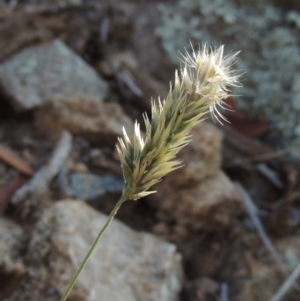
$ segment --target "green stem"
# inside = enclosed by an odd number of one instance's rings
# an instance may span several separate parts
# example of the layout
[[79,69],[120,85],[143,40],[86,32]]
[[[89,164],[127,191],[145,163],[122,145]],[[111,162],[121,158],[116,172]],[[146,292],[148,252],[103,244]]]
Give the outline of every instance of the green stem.
[[73,277],[60,301],[65,301],[70,293],[77,280],[79,276],[86,264],[95,248],[103,234],[110,224],[120,207],[128,198],[129,194],[129,191],[126,187],[126,190],[125,188],[121,197],[111,212],[105,224],[100,231],[97,236],[86,256]]

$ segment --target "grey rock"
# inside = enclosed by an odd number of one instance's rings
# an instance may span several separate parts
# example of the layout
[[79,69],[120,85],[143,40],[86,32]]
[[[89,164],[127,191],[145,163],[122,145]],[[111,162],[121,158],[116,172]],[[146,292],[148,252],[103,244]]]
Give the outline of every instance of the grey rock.
[[[175,301],[182,286],[182,277],[181,256],[177,253],[174,245],[163,241],[150,234],[136,232],[116,220],[114,220],[102,238],[83,271],[71,293],[70,300],[93,301],[106,300],[121,301],[155,301],[159,300],[170,301]],[[33,231],[28,251],[27,261],[29,265],[30,272],[18,290],[16,290],[9,300],[28,300],[33,301],[38,300],[57,301],[61,297],[76,269],[82,261],[98,232],[108,217],[97,212],[84,203],[72,200],[65,200],[56,203],[50,208],[46,210]]]
[[78,199],[90,200],[101,196],[107,193],[118,193],[122,192],[124,181],[123,179],[110,176],[100,176],[92,174],[84,173],[73,173],[70,177],[70,185],[67,192],[68,196]]
[[16,109],[21,111],[31,109],[40,105],[50,98],[59,95],[77,94],[80,95],[92,96],[104,99],[107,94],[107,85],[87,63],[58,39],[49,43],[34,47],[28,48],[15,55],[0,65],[0,85],[4,93],[12,102]]

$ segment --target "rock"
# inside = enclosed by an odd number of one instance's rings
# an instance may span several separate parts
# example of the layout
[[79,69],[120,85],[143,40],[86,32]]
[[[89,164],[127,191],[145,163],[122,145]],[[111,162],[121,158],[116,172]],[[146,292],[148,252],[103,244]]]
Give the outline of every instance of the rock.
[[134,125],[130,118],[126,116],[121,107],[116,103],[105,103],[98,99],[93,97],[74,96],[57,96],[52,98],[42,106],[37,112],[35,120],[36,129],[50,138],[57,138],[61,133],[63,129],[66,129],[75,135],[79,135],[88,141],[101,146],[113,145],[117,142],[117,137],[122,135],[122,127],[124,126],[129,135],[132,136]]
[[184,163],[182,167],[171,173],[159,184],[154,187],[159,192],[148,198],[148,202],[154,207],[158,209],[158,213],[163,222],[171,221],[177,223],[176,231],[184,236],[191,231],[210,231],[219,230],[220,227],[227,227],[231,225],[232,219],[240,213],[242,209],[242,202],[240,197],[234,186],[228,177],[220,170],[221,160],[222,134],[214,125],[208,122],[202,122],[191,131],[192,139],[191,143],[181,150],[177,157]]
[[73,173],[69,176],[65,177],[66,180],[62,182],[61,188],[64,192],[66,196],[72,198],[86,201],[91,206],[97,210],[108,214],[110,213],[116,202],[121,196],[124,184],[124,180],[123,177],[105,176],[88,173]]
[[[70,300],[92,301],[105,300],[133,300],[157,300],[172,301],[177,300],[177,296],[182,286],[182,276],[181,257],[176,251],[176,247],[149,234],[136,232],[119,222],[114,220],[100,242],[78,280],[70,295]],[[50,208],[46,209],[42,217],[35,227],[32,233],[28,251],[27,260],[30,271],[20,287],[8,300],[27,300],[33,301],[38,300],[57,301],[61,297],[76,269],[86,254],[98,232],[108,217],[97,212],[84,203],[71,200],[65,200],[56,203]]]
[[222,228],[225,228],[230,226],[234,218],[241,213],[243,207],[241,198],[229,178],[221,171],[217,171],[217,173],[210,177],[206,177],[202,182],[195,186],[186,188],[180,188],[169,186],[162,192],[166,195],[163,196],[158,193],[160,210],[169,219],[175,220],[179,232],[183,234],[192,231],[218,231]]
[[21,241],[23,237],[23,232],[21,228],[16,224],[9,220],[0,217],[0,277],[1,281],[0,298],[2,300],[8,294],[14,290],[18,282],[25,272],[25,268],[21,256]]
[[107,85],[88,64],[87,64],[75,53],[59,40],[58,40],[38,46],[28,48],[15,55],[0,65],[0,86],[7,98],[11,100],[16,109],[23,111],[34,108],[44,103],[45,101],[58,95],[74,94],[97,97],[101,99],[105,98],[107,94]]
[[[267,124],[271,130],[268,134],[268,140],[276,149],[281,149],[299,145],[300,141],[300,128],[298,119],[300,108],[294,109],[294,90],[298,84],[295,80],[300,71],[300,54],[299,50],[300,36],[300,0],[294,0],[250,1],[240,0],[207,0],[186,2],[185,0],[179,0],[176,5],[166,3],[159,6],[161,21],[156,30],[157,35],[161,37],[163,47],[174,62],[178,63],[178,50],[182,51],[186,46],[190,52],[193,46],[196,50],[199,41],[204,41],[213,47],[218,47],[221,41],[226,44],[225,53],[246,49],[238,55],[238,70],[252,70],[242,76],[243,87],[233,87],[232,91],[233,95],[244,95],[238,98],[237,105],[246,115],[255,122]],[[300,154],[299,150],[295,151],[298,158]]]
[[191,132],[192,140],[186,147],[182,149],[178,155],[178,159],[184,163],[183,167],[169,174],[166,180],[173,186],[179,187],[184,186],[193,186],[196,184],[201,182],[205,177],[214,175],[220,167],[221,163],[221,149],[222,137],[221,133],[213,124],[206,122],[202,122],[195,127]]
[[104,195],[107,193],[116,193],[120,194],[123,188],[124,182],[123,178],[117,178],[110,176],[100,176],[88,173],[87,174],[79,173],[73,173],[70,177],[71,182],[67,194],[70,198],[71,197],[78,199],[88,200],[92,200]]

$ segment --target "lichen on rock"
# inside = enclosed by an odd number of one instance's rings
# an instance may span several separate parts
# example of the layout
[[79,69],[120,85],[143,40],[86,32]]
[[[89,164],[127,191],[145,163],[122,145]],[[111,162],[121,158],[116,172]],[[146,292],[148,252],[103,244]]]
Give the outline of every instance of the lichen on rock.
[[249,2],[240,0],[211,0],[202,1],[196,0],[188,1],[180,0],[176,6],[160,5],[161,19],[161,24],[157,29],[157,33],[162,39],[165,50],[174,61],[178,61],[179,53],[190,41],[195,46],[199,43],[208,42],[216,47],[222,43],[229,45],[232,50],[240,49],[242,51],[239,57],[239,68],[246,71],[243,77],[243,88],[233,89],[233,94],[243,95],[237,98],[237,105],[251,118],[269,123],[271,130],[271,137],[276,139],[276,147],[281,147],[292,144],[297,145],[300,141],[300,130],[299,121],[300,105],[299,90],[300,52],[299,48],[300,38],[300,14],[295,11],[285,11],[279,7],[274,5],[274,1],[253,1]]

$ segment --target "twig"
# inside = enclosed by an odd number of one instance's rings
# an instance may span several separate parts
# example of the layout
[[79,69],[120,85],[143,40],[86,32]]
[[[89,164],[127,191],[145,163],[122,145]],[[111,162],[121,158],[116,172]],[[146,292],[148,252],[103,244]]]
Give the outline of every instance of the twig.
[[291,288],[291,287],[295,285],[298,277],[299,277],[300,273],[300,261],[297,266],[294,270],[286,280],[276,293],[270,300],[271,301],[280,301],[287,293]]
[[228,287],[227,283],[222,283],[221,286],[220,300],[223,301],[228,301]]
[[292,147],[284,149],[284,150],[272,152],[247,158],[240,158],[227,162],[228,163],[225,162],[223,166],[225,168],[229,168],[244,165],[248,165],[265,162],[272,161],[283,157],[288,155],[292,152],[300,148],[300,144]]
[[297,174],[298,174],[294,167],[287,169],[287,179],[286,190],[284,195],[281,200],[277,201],[277,206],[272,206],[275,211],[275,213],[272,219],[271,228],[277,230],[275,231],[281,235],[286,235],[290,228],[289,218],[293,209],[293,193],[297,184],[298,177]]
[[[99,27],[98,35],[99,37],[99,42],[101,43],[98,50],[99,52],[112,70],[114,76],[117,82],[118,88],[120,92],[124,97],[125,93],[125,88],[124,83],[117,69],[107,54],[106,47],[107,40],[110,23],[111,8],[109,7],[105,10],[105,15]],[[100,47],[101,45],[101,50],[100,52]]]
[[266,232],[257,214],[257,209],[254,203],[249,195],[243,187],[239,182],[236,182],[235,185],[238,191],[240,192],[241,196],[249,215],[253,222],[263,242],[276,261],[278,265],[284,274],[285,275],[287,275],[287,270],[284,263],[281,258],[277,251],[273,245]]
[[275,186],[279,188],[283,188],[284,186],[284,185],[278,176],[275,171],[265,164],[261,163],[256,166],[256,169],[267,179]]
[[117,213],[122,204],[128,199],[129,194],[129,190],[125,189],[121,197],[111,212],[106,222],[99,232],[92,245],[73,277],[66,290],[60,300],[61,301],[66,301],[72,289],[76,283],[82,271],[90,257],[97,245],[99,241]]
[[[72,138],[70,134],[66,131],[64,131],[48,164],[39,170],[31,180],[26,184],[16,191],[12,198],[12,203],[17,204],[22,202],[26,200],[33,203],[41,196],[48,191],[49,184],[52,179],[56,176],[61,169],[71,150],[71,146]],[[27,205],[32,205],[31,203]]]
[[119,76],[121,79],[127,86],[136,96],[141,97],[143,96],[143,91],[137,86],[132,77],[132,76],[128,70],[121,70],[123,71],[119,72]]

